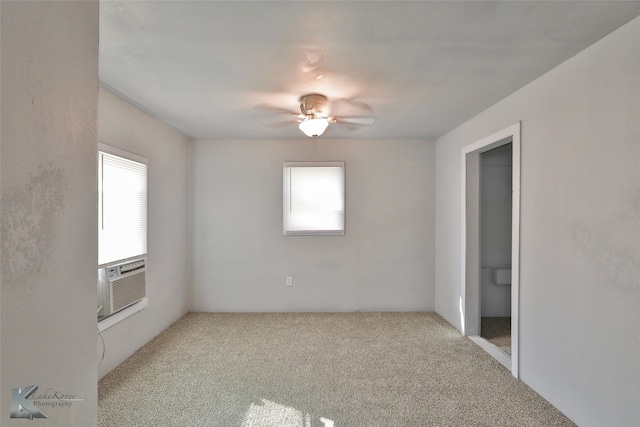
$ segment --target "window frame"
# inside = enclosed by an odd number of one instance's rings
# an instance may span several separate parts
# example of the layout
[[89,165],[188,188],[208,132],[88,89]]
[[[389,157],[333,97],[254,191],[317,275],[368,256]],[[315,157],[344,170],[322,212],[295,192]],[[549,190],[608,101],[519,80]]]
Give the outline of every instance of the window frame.
[[[283,236],[341,236],[345,235],[346,229],[346,171],[345,162],[341,161],[285,161],[283,164],[283,204],[282,231]],[[293,230],[287,228],[288,207],[287,198],[291,195],[287,193],[287,175],[288,169],[293,167],[339,167],[341,170],[341,180],[340,187],[342,206],[341,214],[342,216],[342,229],[337,229]]]

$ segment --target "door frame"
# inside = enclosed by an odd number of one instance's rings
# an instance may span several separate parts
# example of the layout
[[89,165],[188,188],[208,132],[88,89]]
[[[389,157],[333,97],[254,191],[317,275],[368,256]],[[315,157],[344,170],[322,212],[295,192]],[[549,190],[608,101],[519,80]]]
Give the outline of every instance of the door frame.
[[[462,172],[462,269],[461,309],[463,313],[462,332],[488,352],[512,372],[513,377],[519,378],[519,343],[520,245],[520,138],[521,124],[520,122],[462,148],[461,168]],[[512,213],[511,286],[511,357],[497,347],[480,336],[480,194],[480,154],[508,143],[512,144]]]

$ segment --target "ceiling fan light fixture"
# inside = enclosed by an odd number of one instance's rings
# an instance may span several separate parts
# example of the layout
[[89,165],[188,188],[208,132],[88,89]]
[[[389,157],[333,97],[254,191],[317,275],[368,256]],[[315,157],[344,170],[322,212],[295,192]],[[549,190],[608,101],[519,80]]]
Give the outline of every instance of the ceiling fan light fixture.
[[328,118],[316,117],[307,117],[299,124],[299,128],[306,136],[310,137],[315,138],[323,134],[329,124]]

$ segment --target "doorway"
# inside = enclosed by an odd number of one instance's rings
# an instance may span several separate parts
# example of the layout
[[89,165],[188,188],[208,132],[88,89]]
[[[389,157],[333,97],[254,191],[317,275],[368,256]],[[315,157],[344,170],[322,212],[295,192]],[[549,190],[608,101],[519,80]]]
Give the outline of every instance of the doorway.
[[484,349],[518,377],[519,254],[520,123],[510,127],[463,148],[462,153],[463,187],[462,191],[463,269],[463,287],[462,291],[464,315],[463,333]]
[[512,142],[480,153],[480,317],[479,335],[507,353],[511,355],[511,266],[512,180]]

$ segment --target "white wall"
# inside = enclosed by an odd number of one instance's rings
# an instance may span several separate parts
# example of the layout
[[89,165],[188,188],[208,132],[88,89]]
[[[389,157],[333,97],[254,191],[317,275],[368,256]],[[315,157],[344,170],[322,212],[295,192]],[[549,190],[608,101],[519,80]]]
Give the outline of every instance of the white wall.
[[49,419],[33,421],[51,426],[96,426],[97,400],[97,379],[95,349],[95,320],[97,242],[96,227],[96,154],[98,63],[98,26],[99,6],[97,1],[71,2],[4,2],[0,2],[2,71],[0,85],[2,92],[0,111],[1,129],[0,203],[1,233],[1,308],[0,425],[5,426],[23,426],[31,422],[24,419],[10,419],[11,389],[39,385],[36,395],[44,392],[75,395],[83,401],[74,401],[69,408],[38,406]]
[[[192,307],[193,311],[402,311],[434,309],[434,247],[435,153],[433,141],[418,141],[305,139],[298,140],[196,141],[193,152],[193,241],[194,281]],[[282,165],[283,161],[346,161],[346,236],[282,236]],[[293,276],[293,287],[285,287],[285,276]]]
[[[99,372],[100,378],[123,361],[139,348],[187,312],[189,303],[188,298],[189,290],[188,281],[189,261],[187,257],[188,245],[188,139],[175,130],[153,118],[136,107],[105,89],[99,88],[99,110],[98,137],[101,142],[148,158],[148,247],[146,287],[149,304],[146,308],[103,332],[106,343],[106,355]],[[98,339],[98,354],[102,355],[102,342]]]
[[459,301],[461,293],[461,148],[522,119],[521,231],[520,373],[523,380],[581,426],[623,426],[640,425],[640,334],[640,230],[638,214],[640,210],[640,104],[640,17],[438,140],[437,161],[436,311],[460,329]]

